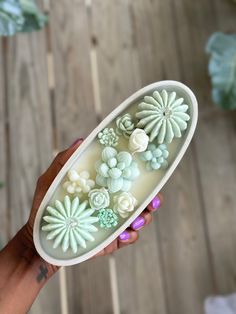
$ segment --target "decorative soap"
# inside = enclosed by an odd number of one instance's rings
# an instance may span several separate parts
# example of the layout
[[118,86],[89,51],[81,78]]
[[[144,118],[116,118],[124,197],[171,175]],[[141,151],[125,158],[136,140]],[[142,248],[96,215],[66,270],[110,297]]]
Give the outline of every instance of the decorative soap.
[[41,204],[36,217],[34,228],[34,239],[36,248],[41,256],[50,263],[57,265],[72,265],[83,261],[91,257],[108,245],[133,222],[162,187],[173,172],[183,155],[193,135],[197,119],[197,105],[196,100],[191,90],[181,83],[172,81],[163,81],[148,86],[134,94],[112,112],[90,135],[75,152],[62,169],[52,184]]

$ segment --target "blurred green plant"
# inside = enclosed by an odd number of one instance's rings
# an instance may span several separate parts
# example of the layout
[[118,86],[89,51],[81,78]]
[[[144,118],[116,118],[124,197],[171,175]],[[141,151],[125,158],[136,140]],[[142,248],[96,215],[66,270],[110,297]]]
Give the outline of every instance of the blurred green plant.
[[18,32],[31,32],[35,30],[38,30],[45,26],[47,20],[47,16],[46,16],[40,12],[38,7],[35,2],[35,0],[0,0],[0,36],[10,36],[14,35]]
[[216,32],[210,37],[206,46],[206,50],[210,55],[210,59],[208,69],[209,73],[211,77],[212,91],[212,98],[216,105],[223,109],[236,109],[236,34],[227,34]]
[[4,187],[4,183],[2,182],[0,182],[0,189]]

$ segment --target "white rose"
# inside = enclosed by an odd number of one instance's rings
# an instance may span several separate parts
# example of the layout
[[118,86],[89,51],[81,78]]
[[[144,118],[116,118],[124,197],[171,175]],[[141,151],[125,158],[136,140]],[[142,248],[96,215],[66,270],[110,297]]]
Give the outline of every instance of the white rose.
[[149,140],[149,136],[147,135],[143,129],[138,129],[137,127],[132,133],[129,139],[129,149],[133,152],[142,152],[146,150],[148,145]]
[[137,200],[135,199],[131,193],[127,192],[123,192],[118,195],[114,196],[113,200],[114,204],[113,209],[115,210],[113,211],[117,213],[123,218],[127,218],[130,212],[132,212],[137,204]]

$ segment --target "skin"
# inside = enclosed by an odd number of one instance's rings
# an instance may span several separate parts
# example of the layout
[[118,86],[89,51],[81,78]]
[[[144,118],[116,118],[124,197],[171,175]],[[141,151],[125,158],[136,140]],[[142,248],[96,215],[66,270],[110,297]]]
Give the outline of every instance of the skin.
[[[40,257],[35,249],[33,242],[33,225],[38,208],[44,196],[52,182],[67,160],[81,144],[82,140],[76,143],[66,150],[58,154],[44,174],[39,177],[36,188],[29,220],[0,253],[0,313],[11,314],[20,314],[28,312],[38,294],[47,281],[59,268],[46,262]],[[138,230],[133,230],[130,226],[127,230],[131,236],[128,240],[122,241],[118,238],[96,255],[103,256],[114,252],[118,249],[134,243],[138,240],[139,235],[139,231],[142,227]],[[145,220],[145,226],[151,223],[152,219],[152,213],[154,210],[151,204],[141,214]],[[163,201],[162,196],[158,194],[159,200]]]

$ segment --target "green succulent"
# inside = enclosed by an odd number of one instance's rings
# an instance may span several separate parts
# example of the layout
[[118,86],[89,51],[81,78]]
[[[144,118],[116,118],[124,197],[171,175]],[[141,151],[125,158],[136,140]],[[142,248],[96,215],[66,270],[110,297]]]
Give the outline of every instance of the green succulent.
[[143,101],[138,106],[139,111],[136,113],[136,117],[140,120],[137,124],[137,128],[143,128],[145,132],[149,135],[150,142],[153,142],[156,138],[159,144],[166,143],[171,143],[174,138],[179,138],[182,136],[182,132],[187,129],[187,122],[190,118],[189,114],[187,113],[188,109],[188,105],[185,103],[183,98],[178,98],[176,92],[167,92],[165,89],[160,92],[156,91],[153,92],[152,96],[145,96]]
[[132,117],[129,113],[126,114],[122,116],[117,118],[116,121],[117,128],[116,129],[117,134],[125,136],[127,139],[130,136],[133,131],[135,127],[135,125],[132,119]]
[[102,152],[101,160],[96,163],[96,170],[97,174],[96,179],[96,183],[100,186],[107,187],[110,193],[115,193],[119,191],[126,191],[130,190],[132,181],[136,179],[139,175],[139,171],[137,163],[133,159],[131,154],[125,151],[119,152],[118,154],[117,150],[111,147],[105,147]]
[[99,189],[94,189],[90,191],[88,195],[89,197],[89,201],[91,208],[95,209],[96,210],[100,210],[100,209],[108,207],[110,202],[110,197],[108,192],[107,189],[103,188]]
[[99,132],[98,136],[99,140],[100,143],[105,146],[117,146],[118,144],[119,137],[116,134],[113,128],[105,128],[103,131]]
[[146,151],[141,153],[140,154],[140,158],[144,161],[146,162],[146,169],[150,171],[160,169],[160,168],[165,169],[168,165],[167,159],[169,155],[169,153],[165,144],[157,145],[153,144],[149,144]]
[[113,227],[115,227],[118,223],[118,217],[114,212],[112,209],[108,208],[107,209],[103,209],[99,210],[99,212],[97,217],[99,218],[100,226],[101,228],[105,228],[107,229]]
[[70,247],[72,249],[73,253],[77,252],[79,247],[86,248],[87,246],[87,241],[93,241],[96,239],[90,234],[99,231],[93,224],[99,221],[98,217],[92,216],[95,210],[90,208],[87,208],[88,202],[86,199],[82,204],[77,196],[71,200],[67,194],[62,202],[56,199],[54,206],[47,206],[47,215],[43,216],[43,220],[48,224],[43,225],[42,228],[43,231],[48,232],[47,236],[47,240],[53,240],[53,248],[57,248],[59,245],[65,253]]

